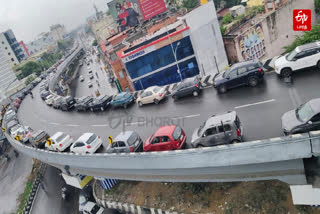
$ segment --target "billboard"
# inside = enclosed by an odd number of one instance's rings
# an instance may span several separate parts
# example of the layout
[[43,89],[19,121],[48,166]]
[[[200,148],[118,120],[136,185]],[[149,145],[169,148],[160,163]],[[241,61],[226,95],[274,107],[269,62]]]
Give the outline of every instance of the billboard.
[[141,9],[140,11],[139,3],[135,0],[113,0],[107,4],[111,15],[115,21],[118,27],[118,31],[123,31],[131,27],[137,26],[143,19]]
[[140,7],[144,20],[147,20],[157,15],[166,11],[166,8],[164,0],[138,0]]
[[243,60],[247,60],[258,59],[265,55],[265,44],[263,32],[261,24],[258,24],[251,28],[240,36],[238,37],[238,41],[239,47],[241,54]]

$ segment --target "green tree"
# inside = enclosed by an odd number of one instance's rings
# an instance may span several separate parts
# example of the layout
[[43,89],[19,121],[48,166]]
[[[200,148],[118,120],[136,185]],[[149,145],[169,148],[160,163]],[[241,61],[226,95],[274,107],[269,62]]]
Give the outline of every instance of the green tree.
[[222,36],[225,35],[226,28],[224,26],[220,26],[220,29]]
[[222,24],[228,24],[232,22],[233,18],[231,14],[226,14],[222,19]]
[[34,76],[30,76],[26,79],[25,84],[28,85],[36,78]]
[[227,0],[225,1],[226,3],[225,7],[228,8],[235,6],[235,5],[239,5],[241,2],[241,0]]
[[196,0],[183,0],[183,4],[182,2],[183,7],[187,9],[189,11],[190,11],[197,6],[198,6],[198,1]]
[[313,25],[311,31],[307,31],[301,36],[297,36],[294,42],[290,45],[285,47],[285,52],[287,53],[292,51],[298,46],[309,43],[314,42],[320,40],[320,24],[316,24],[318,25]]
[[97,46],[97,40],[95,39],[92,44],[92,46]]
[[315,10],[318,15],[320,12],[320,0],[316,0],[314,1],[315,5]]
[[19,76],[23,78],[28,76],[33,73],[34,73],[38,76],[40,75],[42,70],[41,69],[40,65],[38,63],[31,61],[29,62],[27,62],[21,69],[21,74]]

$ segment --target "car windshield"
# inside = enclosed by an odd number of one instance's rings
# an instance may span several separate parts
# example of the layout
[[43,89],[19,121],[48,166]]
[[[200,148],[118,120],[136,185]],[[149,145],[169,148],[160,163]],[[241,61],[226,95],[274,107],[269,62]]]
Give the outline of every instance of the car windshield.
[[90,138],[85,142],[88,144],[90,144],[98,137],[94,134],[90,136]]
[[116,95],[115,100],[121,100],[122,99],[122,95],[121,94],[117,94],[119,95]]
[[206,122],[205,122],[199,127],[198,132],[198,136],[200,136],[202,132],[204,127],[205,127]]
[[42,133],[39,133],[36,137],[37,140],[43,138],[45,136],[45,132],[40,132]]
[[11,132],[14,132],[21,128],[21,126],[19,125],[14,126],[11,130]]
[[286,56],[286,58],[288,61],[292,61],[292,60],[297,54],[297,53],[294,49],[291,53]]
[[126,98],[130,97],[131,94],[129,93],[127,93],[123,96]]
[[97,214],[100,208],[99,206],[95,205],[94,205],[91,211],[91,214]]
[[56,140],[58,143],[64,139],[67,135],[68,134],[62,133]]
[[177,126],[174,131],[172,135],[172,136],[174,140],[178,140],[180,137],[182,133],[182,129],[181,128]]
[[155,87],[153,91],[153,92],[158,93],[159,92],[161,88],[159,87]]
[[134,144],[137,140],[138,139],[138,135],[135,133],[134,133],[128,138],[127,142],[130,146],[133,145],[134,145]]
[[227,77],[230,73],[232,70],[234,66],[229,67],[223,74],[223,77]]
[[313,112],[309,103],[306,103],[302,105],[296,110],[296,117],[301,121],[305,122],[309,120],[314,114],[314,112]]

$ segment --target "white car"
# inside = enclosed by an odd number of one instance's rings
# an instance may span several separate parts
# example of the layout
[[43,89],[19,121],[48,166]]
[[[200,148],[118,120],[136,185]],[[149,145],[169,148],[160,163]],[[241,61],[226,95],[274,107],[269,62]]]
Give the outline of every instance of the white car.
[[102,141],[100,138],[100,137],[93,133],[85,133],[77,139],[76,142],[73,143],[70,149],[71,152],[78,153],[83,153],[81,154],[89,153],[93,154],[94,153],[102,146]]
[[81,75],[79,78],[82,83],[84,81],[84,77]]
[[45,144],[45,146],[48,150],[59,151],[63,151],[69,147],[74,141],[72,137],[69,135],[65,133],[61,132],[58,132],[51,136],[52,144],[50,146],[47,144]]
[[137,98],[136,103],[140,106],[142,106],[144,104],[153,103],[157,104],[163,99],[164,99],[166,93],[165,89],[158,86],[153,86],[148,88]]
[[54,95],[50,95],[46,97],[45,103],[50,106],[52,105],[55,98],[55,96]]
[[91,67],[87,66],[89,67],[87,67],[88,73],[92,73],[92,71]]
[[280,57],[275,61],[275,72],[281,76],[286,77],[287,77],[291,76],[292,72],[298,70],[306,68],[311,67],[317,66],[320,70],[320,42],[313,42],[315,43],[311,43],[304,45],[302,45],[297,47],[290,53]]
[[20,141],[24,143],[27,143],[31,137],[33,130],[29,127],[27,126],[17,125],[13,127],[10,131],[10,135],[13,139],[14,138],[18,135],[20,135],[21,139]]
[[90,81],[88,81],[88,86],[89,88],[93,86],[92,82]]
[[88,201],[84,207],[83,209],[83,213],[86,214],[102,214],[104,212],[104,208],[101,207],[96,204],[96,203]]

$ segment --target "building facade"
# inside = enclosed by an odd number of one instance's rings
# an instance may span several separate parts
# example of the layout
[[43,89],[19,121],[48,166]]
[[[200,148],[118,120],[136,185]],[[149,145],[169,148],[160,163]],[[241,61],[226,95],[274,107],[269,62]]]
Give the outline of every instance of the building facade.
[[18,81],[16,76],[13,70],[12,69],[7,57],[7,52],[6,52],[1,49],[0,50],[0,93],[1,99],[5,98],[15,92],[15,89],[17,89],[21,88],[23,84],[19,81]]
[[31,42],[27,44],[27,48],[30,54],[31,55],[43,50],[44,50],[50,47],[51,46],[55,45],[57,42],[58,41],[54,38],[54,34],[51,32],[46,32],[48,33],[43,33],[39,34],[38,38]]
[[63,40],[64,38],[65,33],[66,35],[65,27],[63,25],[58,24],[50,26],[50,31],[55,41]]
[[23,51],[26,57],[30,56],[29,52],[24,42],[22,41],[19,42],[21,48],[22,48]]
[[9,61],[11,66],[13,67],[13,66],[17,65],[26,57],[12,30],[11,29],[4,32],[0,33],[0,48],[3,52]]

